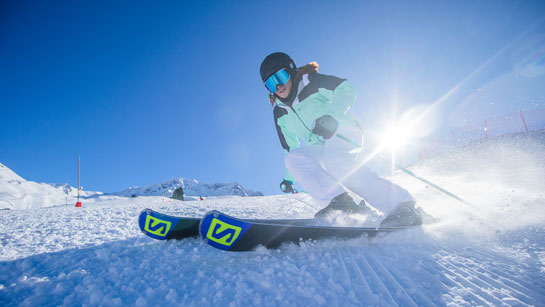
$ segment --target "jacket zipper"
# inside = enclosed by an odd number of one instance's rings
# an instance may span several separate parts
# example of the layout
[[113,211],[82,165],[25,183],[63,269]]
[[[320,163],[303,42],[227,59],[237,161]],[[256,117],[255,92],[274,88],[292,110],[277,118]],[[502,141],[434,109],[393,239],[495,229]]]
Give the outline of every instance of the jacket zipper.
[[296,115],[303,125],[309,132],[313,133],[311,129],[308,128],[308,127],[298,114],[292,106],[291,105],[289,106]]

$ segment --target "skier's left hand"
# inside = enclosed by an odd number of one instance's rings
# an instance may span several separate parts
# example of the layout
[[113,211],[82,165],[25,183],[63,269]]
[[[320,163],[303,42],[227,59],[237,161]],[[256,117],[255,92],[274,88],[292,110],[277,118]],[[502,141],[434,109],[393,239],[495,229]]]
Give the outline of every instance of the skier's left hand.
[[281,183],[280,185],[280,189],[285,193],[292,193],[294,192],[293,185],[292,187],[293,182],[289,181],[284,179]]
[[313,133],[324,138],[324,139],[328,139],[332,137],[336,132],[339,125],[337,120],[331,116],[329,115],[325,115],[315,120],[313,129],[312,130]]

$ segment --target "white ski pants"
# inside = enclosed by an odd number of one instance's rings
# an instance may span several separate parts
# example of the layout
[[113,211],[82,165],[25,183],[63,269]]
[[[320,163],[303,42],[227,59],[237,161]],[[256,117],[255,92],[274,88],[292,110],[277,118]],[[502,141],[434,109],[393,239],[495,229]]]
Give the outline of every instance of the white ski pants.
[[[285,164],[289,171],[307,192],[315,199],[319,201],[329,202],[332,198],[347,191],[353,192],[363,198],[375,208],[380,211],[386,216],[394,210],[398,204],[414,200],[408,191],[393,183],[380,177],[373,171],[364,165],[363,156],[351,151],[356,147],[335,135],[323,145],[311,145],[298,148],[289,152],[285,159]],[[358,128],[350,126],[340,126],[339,133],[358,143],[363,143],[362,134]]]

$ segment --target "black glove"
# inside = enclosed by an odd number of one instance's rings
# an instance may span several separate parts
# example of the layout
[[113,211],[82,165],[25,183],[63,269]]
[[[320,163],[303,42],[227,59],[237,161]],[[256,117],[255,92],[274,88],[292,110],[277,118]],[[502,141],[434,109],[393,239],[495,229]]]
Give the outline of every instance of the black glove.
[[294,183],[292,182],[287,180],[283,180],[280,185],[280,189],[285,193],[292,193],[294,192],[292,184]]
[[324,139],[328,139],[332,137],[335,133],[336,132],[339,125],[337,120],[331,116],[329,115],[325,115],[315,120],[314,127],[312,131],[315,134],[324,138]]

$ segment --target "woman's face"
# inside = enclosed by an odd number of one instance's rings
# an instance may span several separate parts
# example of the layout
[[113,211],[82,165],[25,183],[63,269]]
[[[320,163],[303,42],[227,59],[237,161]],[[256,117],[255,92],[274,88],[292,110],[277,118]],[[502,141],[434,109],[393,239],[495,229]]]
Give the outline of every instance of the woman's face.
[[282,85],[277,85],[276,91],[276,95],[281,98],[285,98],[288,97],[292,87],[292,79],[290,78],[286,84]]

